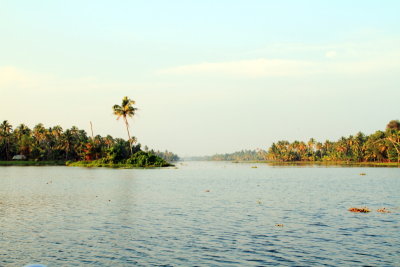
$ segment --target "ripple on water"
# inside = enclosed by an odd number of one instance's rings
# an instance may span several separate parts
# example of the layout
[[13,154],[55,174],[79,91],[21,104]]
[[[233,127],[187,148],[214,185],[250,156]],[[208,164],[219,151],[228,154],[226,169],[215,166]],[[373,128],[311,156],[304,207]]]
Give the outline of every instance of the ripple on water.
[[[247,165],[235,165],[212,163],[189,163],[180,167],[179,172],[168,170],[119,170],[52,167],[34,168],[1,168],[0,191],[0,266],[21,266],[33,262],[38,262],[52,266],[75,265],[116,266],[196,266],[263,266],[268,265],[285,266],[337,266],[362,265],[393,266],[399,263],[400,247],[396,245],[400,239],[398,207],[400,203],[398,169],[372,168],[368,171],[368,183],[353,175],[354,168],[272,168],[260,165],[256,172]],[[383,204],[394,212],[386,214],[352,214],[347,211],[347,207],[369,205],[374,211]],[[52,185],[45,185],[51,179]]]

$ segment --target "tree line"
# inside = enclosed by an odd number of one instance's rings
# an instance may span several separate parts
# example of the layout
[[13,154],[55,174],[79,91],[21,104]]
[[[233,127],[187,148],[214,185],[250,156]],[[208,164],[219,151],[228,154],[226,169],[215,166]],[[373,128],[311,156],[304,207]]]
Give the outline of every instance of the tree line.
[[243,150],[236,152],[233,153],[217,154],[205,158],[205,160],[222,161],[259,161],[266,160],[265,156],[267,151],[259,149],[257,150]]
[[[47,128],[41,123],[38,124],[31,129],[24,124],[21,124],[14,129],[12,125],[6,120],[0,124],[0,160],[11,160],[14,155],[23,155],[28,159],[42,161],[79,161],[84,160],[89,161],[104,158],[122,159],[129,158],[131,154],[142,151],[141,144],[131,144],[132,140],[137,140],[131,137],[130,142],[121,138],[114,138],[110,135],[104,136],[97,135],[93,137],[89,137],[85,131],[75,126],[65,130],[59,125]],[[160,151],[150,150],[145,146],[144,151],[154,154],[170,162],[180,159],[176,154],[166,151],[164,152]]]
[[12,125],[6,120],[0,124],[0,160],[11,160],[14,155],[21,155],[27,159],[38,161],[98,161],[102,163],[112,164],[117,163],[125,163],[129,159],[137,165],[165,165],[162,159],[169,162],[178,160],[179,158],[176,154],[166,151],[165,152],[150,150],[146,146],[143,152],[140,143],[135,145],[138,140],[130,135],[128,119],[133,117],[138,109],[134,107],[135,101],[125,96],[122,100],[122,105],[113,105],[112,110],[117,119],[123,118],[124,123],[127,131],[128,137],[127,141],[121,138],[114,138],[109,135],[103,137],[99,135],[93,136],[89,137],[85,131],[74,126],[64,131],[62,127],[58,125],[47,129],[41,122],[32,129],[22,123],[14,129]]
[[324,142],[318,142],[312,138],[307,142],[297,141],[292,142],[284,141],[280,141],[272,144],[267,153],[267,158],[271,160],[284,161],[339,161],[362,162],[396,162],[400,163],[400,122],[397,120],[393,120],[388,123],[385,131],[377,131],[370,135],[366,135],[360,132],[355,135],[351,135],[347,137],[342,137],[335,142],[327,140]]
[[342,161],[351,162],[395,162],[400,163],[400,120],[392,120],[387,125],[385,131],[379,130],[372,134],[366,135],[361,132],[347,137],[342,137],[336,141],[317,142],[313,137],[306,142],[302,141],[297,141],[291,142],[283,140],[273,143],[268,150],[256,149],[258,150],[243,150],[238,152],[227,154],[217,154],[207,158],[210,160],[227,160],[232,161],[261,160],[282,161],[286,162],[295,161],[329,161],[338,162]]

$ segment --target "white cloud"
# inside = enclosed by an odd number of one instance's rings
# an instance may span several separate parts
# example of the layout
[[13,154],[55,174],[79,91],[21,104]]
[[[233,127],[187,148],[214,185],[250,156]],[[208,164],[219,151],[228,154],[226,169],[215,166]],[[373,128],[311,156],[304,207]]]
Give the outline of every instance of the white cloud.
[[202,74],[206,73],[213,74],[222,74],[246,76],[250,77],[269,76],[288,76],[308,74],[319,72],[314,63],[305,61],[274,59],[269,59],[262,58],[258,59],[223,62],[218,62],[212,63],[208,62],[196,64],[179,66],[165,69],[158,71],[159,74],[185,75],[192,74]]
[[[338,60],[333,61],[329,60],[316,60],[312,61],[290,60],[276,59],[272,60],[263,58],[251,60],[244,60],[224,62],[216,62],[212,63],[208,62],[203,63],[179,66],[160,70],[156,73],[166,75],[206,75],[208,74],[220,76],[228,75],[238,77],[249,77],[253,78],[260,77],[287,76],[299,76],[321,74],[348,74],[369,73],[390,70],[399,70],[400,64],[400,53],[392,53],[392,54],[374,58]],[[336,51],[330,51],[326,53],[326,58],[334,58],[336,55]]]
[[400,70],[400,49],[399,51],[400,39],[397,37],[387,37],[385,38],[369,39],[350,42],[323,44],[304,44],[300,43],[278,44],[271,44],[264,48],[246,52],[238,55],[241,58],[248,58],[234,61],[216,62],[204,62],[172,67],[160,70],[156,73],[166,75],[205,75],[245,77],[301,76],[319,74],[353,74],[382,72],[386,71],[397,72]]

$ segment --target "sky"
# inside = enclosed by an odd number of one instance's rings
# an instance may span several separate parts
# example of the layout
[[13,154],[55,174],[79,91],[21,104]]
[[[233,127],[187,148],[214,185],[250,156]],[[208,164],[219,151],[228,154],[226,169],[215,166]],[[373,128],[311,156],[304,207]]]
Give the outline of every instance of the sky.
[[326,1],[210,0],[128,1],[74,0],[64,1],[52,0],[44,1],[0,0],[0,121],[7,120],[15,127],[21,123],[34,127],[38,122],[48,126],[60,125],[65,129],[75,125],[90,132],[90,120],[96,134],[127,138],[124,126],[112,113],[112,106],[120,103],[124,95],[136,101],[137,113],[130,122],[133,135],[143,144],[155,149],[172,151],[182,156],[197,156],[231,152],[246,149],[267,148],[278,140],[308,140],[311,136],[320,141],[333,140],[361,131],[367,134],[384,129],[389,120],[400,119],[400,1]]

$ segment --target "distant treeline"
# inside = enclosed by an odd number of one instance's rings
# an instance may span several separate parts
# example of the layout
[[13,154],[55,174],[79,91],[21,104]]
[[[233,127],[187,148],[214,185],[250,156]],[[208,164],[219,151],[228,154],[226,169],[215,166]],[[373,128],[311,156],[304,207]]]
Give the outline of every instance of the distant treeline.
[[176,154],[167,150],[163,152],[158,150],[156,151],[152,149],[150,150],[149,151],[146,145],[144,148],[144,150],[149,152],[158,156],[169,162],[172,162],[180,160],[179,156]]
[[287,141],[280,141],[273,143],[267,151],[263,150],[245,150],[229,154],[218,154],[207,158],[210,160],[225,160],[234,161],[261,160],[284,161],[335,161],[358,162],[400,162],[400,124],[399,120],[391,120],[387,126],[385,131],[377,131],[370,135],[366,135],[360,132],[353,136],[343,137],[336,141],[331,141],[319,142],[312,138],[308,142],[298,141],[291,142]]
[[[89,161],[101,159],[108,159],[109,162],[119,162],[124,159],[127,159],[137,152],[142,151],[141,144],[132,145],[132,151],[130,151],[130,142],[120,138],[114,138],[109,135],[104,137],[97,135],[93,137],[89,137],[85,131],[73,126],[72,128],[64,130],[61,126],[57,126],[46,128],[43,124],[39,123],[32,129],[23,124],[21,124],[14,129],[8,121],[3,121],[0,125],[0,160],[11,160],[14,155],[24,155],[28,160],[49,161]],[[150,150],[146,146],[144,150],[147,154],[153,154],[160,157],[169,162],[178,160],[179,158],[176,154],[166,151],[165,152]]]
[[266,160],[266,151],[262,150],[243,150],[236,152],[232,153],[218,154],[208,157],[204,158],[207,160],[222,161],[259,161]]

